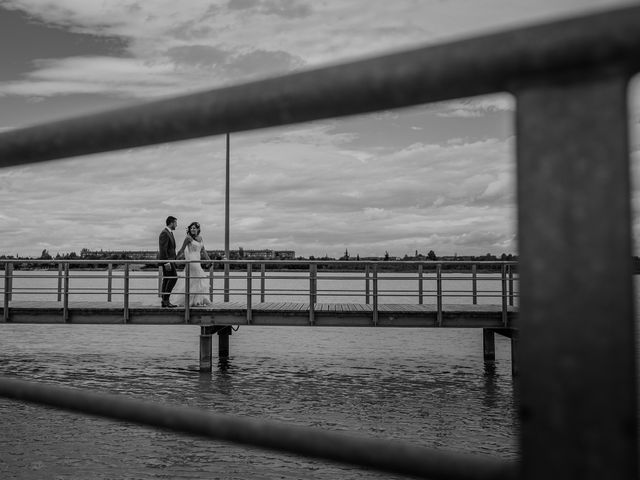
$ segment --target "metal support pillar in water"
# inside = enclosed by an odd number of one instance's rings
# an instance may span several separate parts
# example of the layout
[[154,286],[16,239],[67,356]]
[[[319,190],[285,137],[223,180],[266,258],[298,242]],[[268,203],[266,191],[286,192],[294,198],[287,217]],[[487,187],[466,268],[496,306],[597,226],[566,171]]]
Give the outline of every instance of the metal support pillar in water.
[[229,358],[229,337],[231,334],[231,327],[223,327],[217,332],[218,336],[218,352],[219,358],[224,359]]
[[208,372],[212,371],[212,333],[216,326],[201,326],[200,343],[200,363],[199,368],[201,372]]
[[481,331],[483,331],[483,358],[485,362],[490,361],[495,361],[495,335],[494,331],[490,329],[485,328]]

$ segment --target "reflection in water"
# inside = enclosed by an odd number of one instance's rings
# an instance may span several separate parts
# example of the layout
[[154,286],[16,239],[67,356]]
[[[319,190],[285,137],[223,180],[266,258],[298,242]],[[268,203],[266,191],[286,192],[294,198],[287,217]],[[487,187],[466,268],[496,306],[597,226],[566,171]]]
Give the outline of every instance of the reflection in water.
[[[281,421],[301,425],[376,437],[406,440],[417,444],[510,458],[517,456],[515,416],[509,350],[496,338],[496,363],[483,363],[481,335],[475,330],[397,329],[302,327],[247,327],[230,337],[230,356],[219,360],[214,346],[214,372],[200,373],[197,366],[199,339],[197,326],[4,325],[0,337],[0,374],[126,395],[138,398],[206,409],[215,412]],[[0,437],[0,469],[3,478],[178,478],[364,478],[393,478],[388,475],[292,456],[199,439],[0,399],[0,422],[5,433]]]

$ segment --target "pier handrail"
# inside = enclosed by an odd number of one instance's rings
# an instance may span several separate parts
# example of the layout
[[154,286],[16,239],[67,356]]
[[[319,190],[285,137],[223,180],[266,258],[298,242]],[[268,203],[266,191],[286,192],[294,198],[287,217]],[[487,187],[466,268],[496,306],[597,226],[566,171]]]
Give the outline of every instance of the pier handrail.
[[[22,165],[54,159],[400,107],[476,95],[506,91],[516,97],[518,227],[521,285],[519,408],[522,420],[520,478],[638,479],[638,438],[635,321],[630,262],[631,242],[627,89],[630,77],[640,69],[640,7],[634,6],[433,46],[171,99],[113,111],[0,133],[0,166]],[[465,477],[474,478],[473,462],[461,458]],[[455,478],[450,467],[439,478]],[[40,401],[48,394],[46,389],[38,395]]]

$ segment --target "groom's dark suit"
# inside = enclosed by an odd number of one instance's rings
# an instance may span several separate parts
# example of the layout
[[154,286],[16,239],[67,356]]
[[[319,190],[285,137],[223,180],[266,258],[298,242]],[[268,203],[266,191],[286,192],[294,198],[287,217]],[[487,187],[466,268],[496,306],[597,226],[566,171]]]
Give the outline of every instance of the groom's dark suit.
[[[159,239],[159,247],[158,260],[176,260],[176,246],[175,239],[172,232],[165,227],[160,234]],[[170,294],[177,281],[177,273],[175,265],[172,262],[169,268],[163,264],[162,296],[162,304],[164,305],[169,303]]]

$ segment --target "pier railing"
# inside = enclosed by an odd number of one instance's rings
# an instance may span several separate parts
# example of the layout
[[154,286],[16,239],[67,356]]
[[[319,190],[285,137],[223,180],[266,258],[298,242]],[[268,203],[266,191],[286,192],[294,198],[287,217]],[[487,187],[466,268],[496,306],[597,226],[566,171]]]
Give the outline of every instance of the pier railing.
[[[185,320],[189,319],[190,297],[205,293],[211,302],[243,302],[250,321],[253,304],[269,301],[308,303],[311,318],[317,303],[362,303],[371,306],[375,325],[379,305],[386,303],[434,304],[440,320],[446,303],[501,305],[505,325],[508,306],[516,306],[518,297],[517,263],[510,261],[317,261],[209,260],[204,276],[192,275],[191,262],[176,260],[179,273],[185,280],[185,290],[178,294],[185,309]],[[153,306],[162,294],[162,267],[153,267],[167,262],[150,260],[23,260],[0,260],[4,321],[8,320],[11,304],[15,300],[38,301],[54,299],[62,304],[64,317],[71,301],[78,303],[93,301],[122,302],[125,318],[132,301]],[[189,290],[190,280],[204,281],[208,286],[207,292]]]
[[[520,291],[518,403],[521,420],[521,458],[515,474],[521,479],[638,479],[638,437],[635,311],[632,286],[628,87],[631,76],[640,71],[640,7],[633,6],[477,37],[170,99],[98,114],[0,133],[0,166],[24,165],[47,160],[315,120],[506,91],[516,98],[517,184]],[[396,451],[392,468],[373,453],[364,461],[355,455],[329,455],[333,444],[327,440],[305,450],[305,454],[405,473],[398,463],[415,467],[410,473],[433,478],[505,478],[515,473],[507,461],[500,472],[477,469],[471,458],[457,458],[451,463],[441,463],[436,450],[419,454],[442,468],[432,469],[416,461],[418,457],[407,449]],[[47,388],[36,390],[2,381],[2,395],[43,403],[51,402]],[[92,413],[91,404],[66,403],[63,407]],[[130,417],[142,423],[160,425],[141,411]],[[98,414],[118,418],[116,408],[105,408]],[[173,429],[185,432],[188,421],[182,418]],[[260,445],[278,448],[266,440]],[[286,451],[301,452],[291,446]]]

